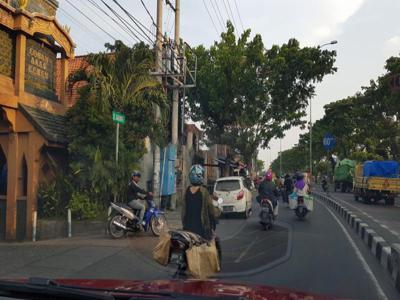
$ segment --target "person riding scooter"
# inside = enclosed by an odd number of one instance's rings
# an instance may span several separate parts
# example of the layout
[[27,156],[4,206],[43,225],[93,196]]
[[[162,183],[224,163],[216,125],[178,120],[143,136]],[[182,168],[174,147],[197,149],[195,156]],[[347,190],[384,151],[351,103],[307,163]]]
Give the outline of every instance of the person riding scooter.
[[259,204],[261,200],[261,199],[265,198],[269,199],[272,203],[275,211],[275,209],[277,205],[277,199],[279,194],[276,186],[272,180],[273,179],[273,175],[272,171],[268,170],[266,174],[264,179],[259,186],[258,190],[259,194],[256,199]]
[[328,179],[326,175],[325,175],[322,180],[321,185],[324,192],[327,193],[328,191]]
[[146,199],[147,196],[151,196],[154,195],[150,192],[148,192],[141,188],[138,184],[140,180],[141,176],[140,172],[135,170],[131,175],[131,180],[128,186],[128,201],[129,199],[128,206],[129,206],[133,209],[139,210],[139,223],[142,230],[143,228],[143,219],[146,207],[145,206],[142,201]]

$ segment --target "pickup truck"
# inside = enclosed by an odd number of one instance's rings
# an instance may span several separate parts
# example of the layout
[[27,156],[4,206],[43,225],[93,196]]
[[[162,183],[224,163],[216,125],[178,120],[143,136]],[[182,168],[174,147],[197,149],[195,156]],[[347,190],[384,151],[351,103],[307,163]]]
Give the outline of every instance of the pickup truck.
[[353,183],[353,191],[355,200],[357,201],[361,198],[366,203],[377,202],[384,200],[386,205],[393,205],[396,197],[400,192],[399,163],[394,161],[369,161],[356,165]]

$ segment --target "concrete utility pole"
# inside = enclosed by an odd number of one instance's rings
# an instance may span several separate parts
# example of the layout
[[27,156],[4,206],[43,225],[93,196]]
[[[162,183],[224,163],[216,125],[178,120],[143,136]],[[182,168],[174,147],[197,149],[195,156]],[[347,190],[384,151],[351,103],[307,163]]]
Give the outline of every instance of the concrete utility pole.
[[[157,18],[156,23],[157,21],[156,36],[156,62],[155,60],[156,68],[156,72],[159,74],[157,78],[161,84],[162,82],[162,75],[161,77],[162,70],[162,52],[163,48],[162,23],[162,18],[163,0],[157,0]],[[154,165],[153,178],[153,186],[154,198],[157,206],[161,205],[160,182],[160,147],[155,144],[154,147],[154,162],[153,167]],[[160,107],[156,104],[155,111],[155,115],[156,121],[160,121],[161,117]]]
[[[172,100],[172,144],[176,146],[178,145],[178,126],[179,120],[178,122],[179,112],[179,87],[174,87],[173,91]],[[175,43],[175,54],[178,58],[180,55],[180,0],[175,0],[175,31],[174,35]],[[171,196],[171,210],[175,210],[176,208],[177,195],[176,193]],[[174,62],[171,63],[174,64]]]

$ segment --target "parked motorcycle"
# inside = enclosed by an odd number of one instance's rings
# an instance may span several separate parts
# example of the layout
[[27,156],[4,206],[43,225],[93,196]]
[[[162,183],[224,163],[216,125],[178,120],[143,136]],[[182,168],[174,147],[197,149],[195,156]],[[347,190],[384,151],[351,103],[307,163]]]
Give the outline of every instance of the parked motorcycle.
[[[118,239],[123,237],[129,232],[136,232],[140,231],[139,219],[137,216],[139,211],[133,209],[129,206],[125,204],[112,202],[111,205],[112,210],[110,211],[108,225],[108,230],[112,238]],[[148,196],[146,200],[147,204],[145,213],[143,219],[144,223],[143,227],[145,232],[151,231],[154,236],[159,236],[167,224],[167,222],[163,211],[156,207],[153,199]]]
[[277,215],[278,213],[278,203],[275,209],[274,211],[274,209],[272,201],[267,198],[263,198],[260,200],[260,204],[261,210],[259,216],[260,220],[260,224],[263,226],[264,230],[272,229],[273,226]]

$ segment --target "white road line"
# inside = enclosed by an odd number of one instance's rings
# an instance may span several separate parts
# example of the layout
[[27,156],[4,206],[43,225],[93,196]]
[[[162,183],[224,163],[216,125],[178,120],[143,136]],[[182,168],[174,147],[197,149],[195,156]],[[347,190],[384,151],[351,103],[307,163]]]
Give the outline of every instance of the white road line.
[[325,204],[318,200],[316,201],[323,205],[332,216],[338,224],[342,230],[356,254],[363,268],[373,283],[377,291],[380,300],[381,299],[388,299],[381,287],[378,281],[370,268],[368,264],[365,260],[357,246],[346,229],[337,217],[331,210],[330,208],[325,205]]
[[386,225],[380,224],[380,226],[386,229],[388,229],[390,228]]
[[389,230],[390,232],[391,233],[396,236],[399,237],[400,236],[399,233],[393,230]]
[[248,246],[245,250],[244,248],[244,250],[234,262],[237,263],[239,263],[241,260],[247,253],[256,242],[254,239]]

